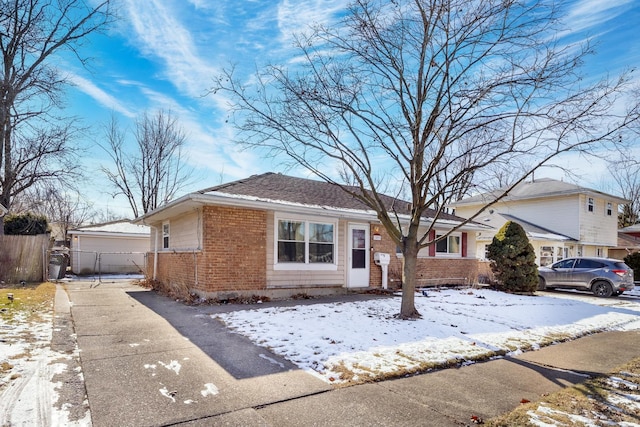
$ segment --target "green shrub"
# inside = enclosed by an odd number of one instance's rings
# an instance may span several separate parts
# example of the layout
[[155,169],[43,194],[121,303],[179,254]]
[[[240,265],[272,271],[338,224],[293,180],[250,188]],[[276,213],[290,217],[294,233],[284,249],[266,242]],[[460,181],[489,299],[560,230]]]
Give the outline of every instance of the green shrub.
[[628,255],[623,259],[626,264],[633,270],[634,274],[634,281],[640,280],[640,252],[636,252]]
[[497,289],[502,291],[524,293],[532,293],[536,290],[538,282],[538,273],[535,261],[535,252],[527,237],[525,232],[520,225],[509,220],[497,233],[488,247],[488,257],[491,261],[491,268],[495,275]]
[[48,223],[46,217],[32,214],[33,213],[25,213],[27,214],[10,215],[4,216],[4,233],[7,235],[31,235],[46,234],[48,231]]

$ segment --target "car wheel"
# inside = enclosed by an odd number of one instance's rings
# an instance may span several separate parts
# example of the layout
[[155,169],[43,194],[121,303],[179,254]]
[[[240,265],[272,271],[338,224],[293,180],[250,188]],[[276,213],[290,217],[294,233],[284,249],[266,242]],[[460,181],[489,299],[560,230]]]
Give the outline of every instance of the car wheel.
[[544,278],[543,278],[539,276],[538,287],[537,285],[537,290],[545,290],[546,288],[546,284]]
[[604,281],[598,281],[593,284],[592,288],[592,292],[593,292],[595,296],[602,297],[608,297],[612,296],[613,292],[613,290],[610,284]]

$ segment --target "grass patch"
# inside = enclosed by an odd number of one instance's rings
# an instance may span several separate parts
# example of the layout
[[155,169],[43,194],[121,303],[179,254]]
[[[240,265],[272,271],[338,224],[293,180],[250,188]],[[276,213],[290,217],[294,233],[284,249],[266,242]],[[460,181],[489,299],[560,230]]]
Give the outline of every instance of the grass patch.
[[[610,376],[589,379],[585,382],[544,397],[539,401],[525,404],[509,413],[487,421],[485,425],[494,427],[521,426],[535,426],[544,423],[550,425],[615,425],[623,423],[636,423],[640,416],[640,409],[637,403],[640,399],[640,357],[639,357],[613,371]],[[630,404],[633,399],[636,404]]]
[[[49,314],[53,306],[56,289],[56,285],[52,283],[47,282],[37,285],[33,285],[21,286],[13,288],[0,288],[0,319],[5,323],[10,324],[15,321],[37,321],[42,319],[42,314]],[[9,299],[11,293],[13,300]]]

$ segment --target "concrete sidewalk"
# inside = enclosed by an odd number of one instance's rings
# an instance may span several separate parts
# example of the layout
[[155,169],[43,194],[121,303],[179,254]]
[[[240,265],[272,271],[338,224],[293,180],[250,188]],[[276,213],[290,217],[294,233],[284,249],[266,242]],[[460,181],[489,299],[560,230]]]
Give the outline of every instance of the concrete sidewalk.
[[[59,287],[55,310],[68,310],[73,319],[93,424],[97,427],[112,426],[224,425],[229,426],[453,426],[468,425],[472,414],[487,419],[517,407],[523,398],[534,402],[542,395],[585,380],[587,375],[604,374],[640,354],[640,332],[603,333],[524,354],[516,358],[507,358],[395,380],[342,388],[335,388],[238,335],[228,332],[223,325],[209,316],[207,308],[186,306],[124,282],[109,283],[93,287],[89,283],[73,282]],[[64,304],[67,295],[72,304]]]

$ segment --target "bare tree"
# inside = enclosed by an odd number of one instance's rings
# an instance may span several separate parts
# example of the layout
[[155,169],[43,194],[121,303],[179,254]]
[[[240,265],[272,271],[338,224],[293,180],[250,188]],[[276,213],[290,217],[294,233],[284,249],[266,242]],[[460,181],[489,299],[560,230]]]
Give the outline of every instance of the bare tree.
[[68,243],[68,231],[86,224],[93,219],[96,215],[91,204],[82,198],[78,193],[61,190],[56,186],[41,183],[32,187],[18,196],[14,201],[14,210],[17,212],[31,212],[45,216],[52,227],[56,227],[62,241],[66,244]]
[[623,198],[628,200],[628,203],[624,204],[622,211],[619,215],[619,226],[620,228],[636,224],[640,221],[640,163],[637,158],[629,157],[629,151],[618,159],[609,162],[609,171],[614,182],[616,189]]
[[111,20],[108,0],[89,6],[85,0],[59,0],[54,2],[43,0],[8,0],[0,3],[0,53],[3,60],[0,78],[0,203],[11,209],[13,198],[35,185],[44,181],[63,181],[74,174],[75,151],[71,141],[78,129],[74,126],[72,121],[55,115],[62,106],[62,92],[69,82],[65,76],[53,63],[54,55],[68,51],[84,65],[85,60],[77,49],[89,34],[99,31]]
[[[355,0],[337,27],[315,27],[310,34],[297,36],[298,56],[286,67],[274,65],[260,70],[244,86],[232,69],[217,78],[212,91],[229,95],[233,119],[245,143],[286,155],[327,182],[344,185],[335,170],[347,171],[347,182],[358,184],[358,190],[342,187],[377,212],[377,217],[404,255],[404,277],[400,318],[419,317],[414,302],[418,250],[435,243],[429,236],[445,205],[459,194],[475,175],[497,163],[531,164],[529,169],[521,171],[507,192],[537,168],[559,154],[571,150],[588,150],[597,143],[608,144],[619,130],[638,120],[638,102],[619,111],[613,108],[625,91],[629,76],[587,84],[578,73],[584,57],[592,52],[589,46],[562,46],[555,38],[560,25],[553,5],[545,1],[485,0],[470,2],[463,0]],[[395,181],[403,187],[393,194],[408,194],[409,210],[393,212],[383,202],[380,189]],[[441,238],[464,225],[462,221]],[[505,196],[486,201],[488,206]],[[428,214],[428,208],[436,208],[435,214]]]
[[114,195],[121,194],[127,198],[135,217],[148,212],[172,199],[176,193],[189,184],[194,170],[187,166],[182,157],[182,150],[187,138],[175,119],[170,113],[160,111],[151,117],[146,113],[136,122],[135,137],[135,152],[126,150],[126,133],[119,126],[117,120],[113,116],[106,130],[107,145],[100,145],[107,152],[114,163],[115,169],[103,166],[102,170],[115,189]]

